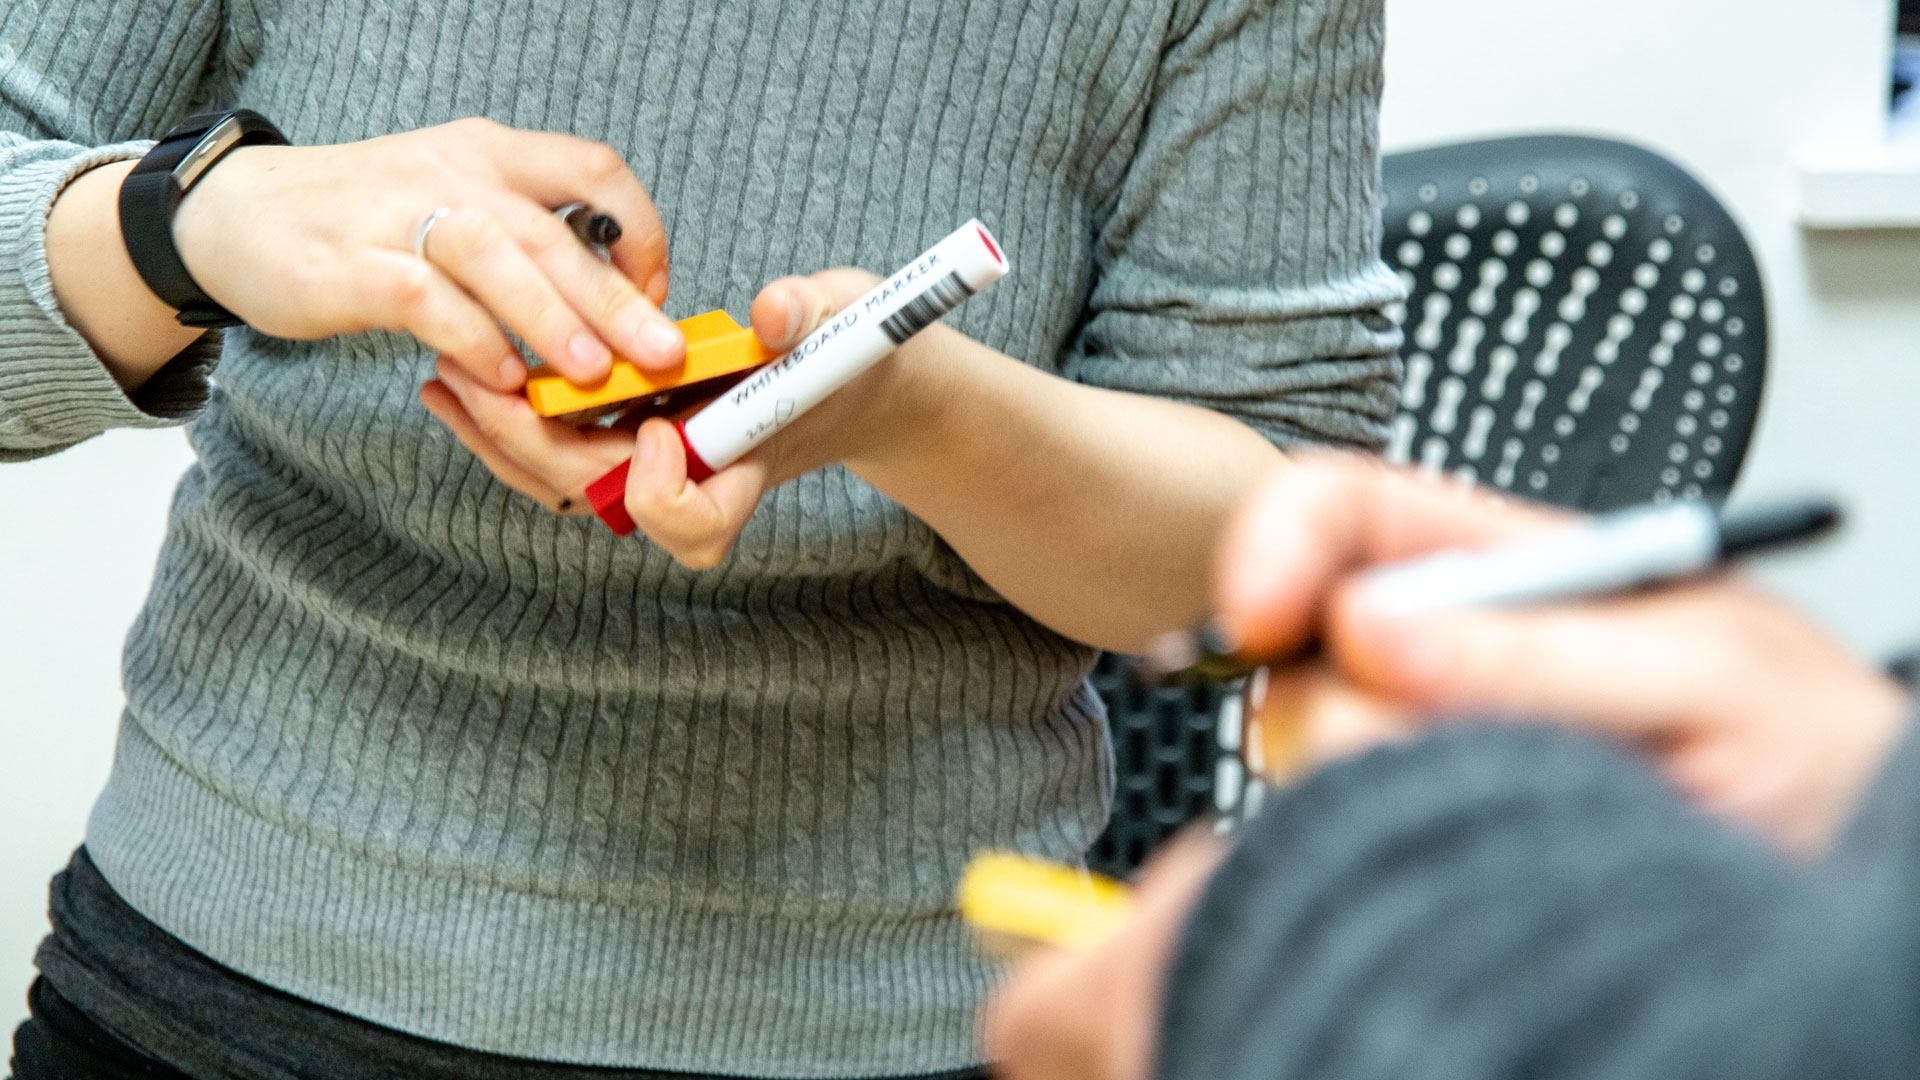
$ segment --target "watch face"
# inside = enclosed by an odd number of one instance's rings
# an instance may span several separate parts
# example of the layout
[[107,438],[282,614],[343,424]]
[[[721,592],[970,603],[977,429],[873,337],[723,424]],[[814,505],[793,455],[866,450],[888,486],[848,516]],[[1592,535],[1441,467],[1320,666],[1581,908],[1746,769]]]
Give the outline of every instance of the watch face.
[[192,188],[209,166],[237,145],[246,135],[241,117],[230,114],[204,134],[197,143],[172,170],[173,179],[183,193]]

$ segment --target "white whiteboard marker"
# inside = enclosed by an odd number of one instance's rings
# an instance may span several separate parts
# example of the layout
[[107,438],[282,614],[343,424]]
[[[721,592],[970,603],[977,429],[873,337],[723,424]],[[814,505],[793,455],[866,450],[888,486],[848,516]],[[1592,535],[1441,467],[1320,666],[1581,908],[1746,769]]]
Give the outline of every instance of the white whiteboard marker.
[[[1685,580],[1754,553],[1800,544],[1827,534],[1841,523],[1841,510],[1832,500],[1814,498],[1725,513],[1704,502],[1688,501],[1632,507],[1487,548],[1443,551],[1366,570],[1357,580],[1376,610],[1393,618],[1419,617],[1463,609],[1532,605],[1594,599]],[[1146,670],[1157,678],[1186,674],[1207,679],[1237,678],[1278,663],[1294,663],[1320,647],[1314,640],[1285,655],[1243,656],[1232,634],[1214,622],[1194,632],[1164,635],[1151,645]]]
[[693,416],[675,425],[686,450],[689,479],[699,482],[731,464],[892,352],[899,345],[1007,273],[1009,265],[998,244],[978,220],[971,220],[813,332],[789,353],[761,369]]

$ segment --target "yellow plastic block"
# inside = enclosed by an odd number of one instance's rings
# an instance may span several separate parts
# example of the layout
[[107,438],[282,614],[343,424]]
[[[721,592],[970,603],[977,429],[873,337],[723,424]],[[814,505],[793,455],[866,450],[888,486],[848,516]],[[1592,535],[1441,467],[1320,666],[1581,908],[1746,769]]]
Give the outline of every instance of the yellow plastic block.
[[1124,925],[1132,914],[1132,891],[1119,881],[1068,867],[1008,853],[985,853],[974,858],[966,868],[958,889],[958,905],[963,919],[977,932],[993,938],[1079,949],[1096,945]]
[[601,407],[751,370],[774,358],[748,328],[741,327],[724,310],[716,310],[677,322],[686,337],[686,360],[680,367],[664,372],[649,372],[628,361],[615,359],[607,379],[591,387],[576,386],[557,373],[542,370],[529,375],[523,391],[536,413],[549,418]]

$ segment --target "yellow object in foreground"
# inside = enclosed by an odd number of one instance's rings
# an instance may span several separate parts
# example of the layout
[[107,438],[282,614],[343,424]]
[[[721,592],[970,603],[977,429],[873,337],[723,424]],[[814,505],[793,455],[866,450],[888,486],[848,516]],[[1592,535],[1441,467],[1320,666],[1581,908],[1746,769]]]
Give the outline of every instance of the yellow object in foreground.
[[964,871],[957,895],[961,915],[974,930],[982,934],[1073,949],[1093,947],[1124,925],[1132,914],[1132,890],[1118,881],[1069,867],[1007,853],[988,853],[977,856]]
[[557,373],[539,370],[529,375],[524,392],[537,415],[554,417],[600,407],[749,371],[773,358],[749,328],[740,326],[723,310],[716,310],[676,322],[686,338],[686,360],[681,366],[665,372],[650,372],[626,360],[614,359],[608,378],[592,387],[577,387]]

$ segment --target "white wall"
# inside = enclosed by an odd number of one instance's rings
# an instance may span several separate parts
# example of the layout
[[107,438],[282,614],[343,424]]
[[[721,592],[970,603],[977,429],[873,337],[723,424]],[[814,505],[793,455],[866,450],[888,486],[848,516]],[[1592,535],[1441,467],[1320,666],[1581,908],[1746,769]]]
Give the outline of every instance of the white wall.
[[0,1067],[10,1052],[12,1029],[23,1014],[33,948],[45,931],[46,884],[79,842],[87,812],[108,771],[114,730],[123,700],[118,666],[121,642],[147,592],[174,484],[191,459],[183,434],[174,432],[115,432],[54,457],[23,465],[0,465]]
[[[1605,5],[1570,0],[1389,0],[1390,57],[1386,126],[1390,147],[1527,130],[1577,130],[1628,137],[1664,150],[1692,167],[1729,202],[1754,237],[1771,280],[1776,356],[1767,408],[1741,493],[1836,487],[1856,509],[1856,525],[1841,544],[1768,570],[1765,579],[1807,605],[1858,648],[1881,651],[1920,632],[1920,504],[1907,471],[1920,455],[1920,374],[1912,343],[1920,342],[1920,233],[1807,238],[1794,224],[1793,154],[1803,142],[1877,136],[1891,3],[1881,0],[1621,0]],[[188,459],[179,433],[118,433],[45,462],[0,468],[0,919],[0,1031],[19,1017],[32,946],[43,932],[44,883],[78,841],[87,806],[105,773],[119,701],[118,649],[146,588],[171,484]]]

